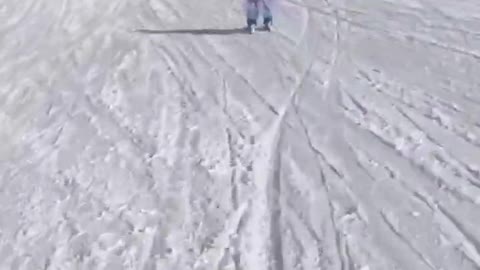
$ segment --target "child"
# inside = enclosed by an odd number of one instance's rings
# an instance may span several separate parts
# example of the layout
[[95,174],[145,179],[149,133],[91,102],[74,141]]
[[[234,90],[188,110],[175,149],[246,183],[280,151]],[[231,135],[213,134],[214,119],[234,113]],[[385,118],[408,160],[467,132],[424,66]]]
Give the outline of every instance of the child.
[[266,0],[246,0],[247,2],[246,12],[247,18],[247,28],[248,28],[250,32],[254,32],[257,22],[257,20],[261,10],[263,14],[263,23],[266,30],[269,31],[272,23],[272,14],[269,5],[267,5]]

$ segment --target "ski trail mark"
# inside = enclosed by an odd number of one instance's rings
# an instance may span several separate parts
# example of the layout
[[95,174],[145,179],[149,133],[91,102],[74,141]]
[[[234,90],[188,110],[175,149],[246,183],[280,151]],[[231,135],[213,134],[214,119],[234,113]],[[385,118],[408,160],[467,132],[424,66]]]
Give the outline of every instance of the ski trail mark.
[[194,265],[194,269],[222,269],[221,266],[223,257],[227,255],[230,251],[232,242],[237,237],[237,233],[241,224],[242,219],[247,212],[249,206],[249,202],[245,202],[232,213],[230,215],[226,220],[224,224],[224,229],[213,239],[210,247],[197,258]]
[[328,72],[327,70],[326,78],[323,85],[325,90],[323,94],[323,99],[325,102],[331,90],[331,84],[336,71],[337,67],[338,58],[340,53],[341,40],[340,29],[341,26],[337,9],[334,9],[330,2],[327,0],[323,0],[329,7],[333,9],[334,19],[334,24],[335,30],[333,44],[334,48],[332,53],[330,57],[330,66]]
[[383,221],[394,235],[408,247],[418,258],[421,261],[432,270],[436,270],[437,269],[427,257],[426,257],[415,247],[413,245],[406,237],[402,235],[399,231],[394,225],[387,214],[381,210],[380,215]]

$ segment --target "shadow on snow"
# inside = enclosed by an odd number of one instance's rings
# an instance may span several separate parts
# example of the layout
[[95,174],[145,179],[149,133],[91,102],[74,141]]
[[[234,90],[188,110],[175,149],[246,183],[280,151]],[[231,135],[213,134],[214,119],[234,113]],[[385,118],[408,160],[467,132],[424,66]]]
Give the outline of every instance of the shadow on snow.
[[146,34],[153,34],[151,35],[158,34],[158,35],[165,34],[178,34],[201,35],[229,35],[242,34],[246,34],[249,32],[244,28],[235,28],[231,29],[184,29],[162,30],[140,29],[138,29],[134,31],[139,33]]

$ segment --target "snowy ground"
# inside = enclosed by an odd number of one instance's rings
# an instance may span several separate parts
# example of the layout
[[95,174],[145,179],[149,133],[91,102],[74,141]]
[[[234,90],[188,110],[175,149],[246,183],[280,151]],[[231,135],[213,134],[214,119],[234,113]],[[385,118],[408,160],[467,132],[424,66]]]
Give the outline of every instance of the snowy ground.
[[64,0],[0,0],[0,269],[118,269],[287,270],[292,269],[357,270],[461,270],[480,269],[480,3],[476,0],[284,0],[275,14],[275,32],[246,35],[238,29],[244,25],[240,1],[211,0],[197,1],[155,0],[126,1]]

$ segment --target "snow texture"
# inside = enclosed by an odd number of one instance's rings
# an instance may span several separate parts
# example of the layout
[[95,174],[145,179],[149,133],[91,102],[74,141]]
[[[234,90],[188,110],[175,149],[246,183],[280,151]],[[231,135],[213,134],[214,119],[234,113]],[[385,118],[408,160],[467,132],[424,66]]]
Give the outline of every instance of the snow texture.
[[0,269],[25,270],[37,269],[236,270],[469,270],[480,269],[480,9],[479,0],[283,0],[274,11],[274,32],[249,35],[242,28],[246,24],[241,1],[225,0],[184,1],[170,0],[117,1],[73,0],[0,0]]

